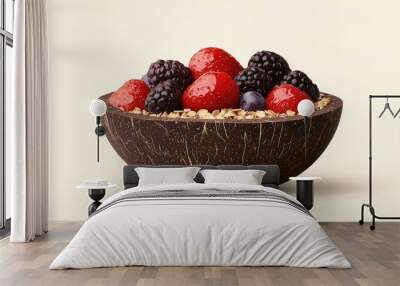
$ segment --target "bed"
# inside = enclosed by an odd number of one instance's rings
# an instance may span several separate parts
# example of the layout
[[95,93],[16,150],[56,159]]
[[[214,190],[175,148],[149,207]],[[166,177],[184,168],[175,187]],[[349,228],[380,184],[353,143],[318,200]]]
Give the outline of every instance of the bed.
[[153,266],[273,266],[351,268],[350,263],[327,235],[312,215],[293,197],[279,190],[279,167],[274,165],[238,166],[198,166],[203,170],[215,169],[226,170],[265,170],[260,186],[234,183],[204,183],[204,177],[199,173],[194,179],[195,183],[175,184],[163,184],[147,186],[138,186],[139,177],[136,171],[138,166],[129,165],[124,167],[124,190],[106,199],[96,212],[86,221],[72,240],[50,265],[50,269],[112,267],[136,265]]

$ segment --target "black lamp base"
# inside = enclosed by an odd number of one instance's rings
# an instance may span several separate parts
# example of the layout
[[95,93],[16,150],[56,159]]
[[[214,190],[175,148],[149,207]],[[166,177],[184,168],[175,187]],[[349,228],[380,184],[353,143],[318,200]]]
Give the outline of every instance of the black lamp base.
[[100,200],[105,196],[105,189],[89,189],[88,192],[90,198],[95,201],[88,207],[88,213],[89,217],[93,212],[95,212],[97,209],[101,204]]
[[101,136],[105,135],[105,130],[104,126],[100,125],[95,128],[95,133],[97,136]]

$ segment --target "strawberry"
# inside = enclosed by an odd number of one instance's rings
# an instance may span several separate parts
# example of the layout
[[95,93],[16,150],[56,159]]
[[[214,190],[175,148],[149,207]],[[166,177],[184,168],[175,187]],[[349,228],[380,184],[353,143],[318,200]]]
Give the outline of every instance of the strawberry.
[[310,96],[294,86],[290,84],[282,84],[275,87],[268,93],[266,100],[266,104],[265,109],[269,109],[277,113],[284,113],[289,110],[297,112],[297,106],[300,101],[304,99],[308,99],[311,100]]
[[232,56],[228,53],[222,49],[213,47],[208,47],[200,50],[192,56],[189,63],[189,67],[192,73],[193,78],[196,79],[202,75],[208,72],[225,72],[231,76],[232,78],[236,76],[243,68],[237,60]]
[[146,83],[142,80],[131,79],[123,84],[118,90],[113,93],[109,99],[109,103],[114,107],[119,109],[123,111],[130,111],[137,107],[144,110],[145,100],[150,90]]
[[201,76],[188,87],[184,93],[182,99],[183,108],[189,108],[192,110],[197,111],[201,109],[206,109],[209,111],[225,108],[234,108],[238,107],[240,96],[239,89],[235,82],[230,75],[224,72],[210,72]]

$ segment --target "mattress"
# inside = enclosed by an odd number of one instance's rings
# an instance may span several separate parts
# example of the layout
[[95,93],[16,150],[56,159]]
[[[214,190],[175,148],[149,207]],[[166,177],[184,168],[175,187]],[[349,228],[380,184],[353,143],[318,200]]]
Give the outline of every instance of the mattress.
[[105,200],[98,210],[86,221],[72,240],[50,265],[50,269],[109,267],[140,265],[149,266],[276,266],[311,267],[350,268],[350,263],[327,235],[312,215],[294,198],[279,190],[263,186],[232,184],[192,184],[163,185],[136,187],[122,191]]

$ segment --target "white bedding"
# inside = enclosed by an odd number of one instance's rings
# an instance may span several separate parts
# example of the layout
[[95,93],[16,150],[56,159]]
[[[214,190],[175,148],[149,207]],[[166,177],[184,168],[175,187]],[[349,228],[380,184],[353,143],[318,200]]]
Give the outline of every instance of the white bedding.
[[[233,266],[280,266],[350,268],[350,264],[313,217],[288,204],[254,198],[240,198],[186,197],[184,198],[158,198],[124,201],[111,205],[88,219],[68,245],[51,264],[50,269],[103,267],[135,265],[156,266],[192,266],[196,265]],[[104,201],[104,206],[132,192],[178,190],[190,190],[207,191],[204,189],[229,190],[260,190],[288,198],[295,201],[292,197],[278,190],[261,186],[230,184],[181,184],[175,185],[137,187],[118,193]]]

